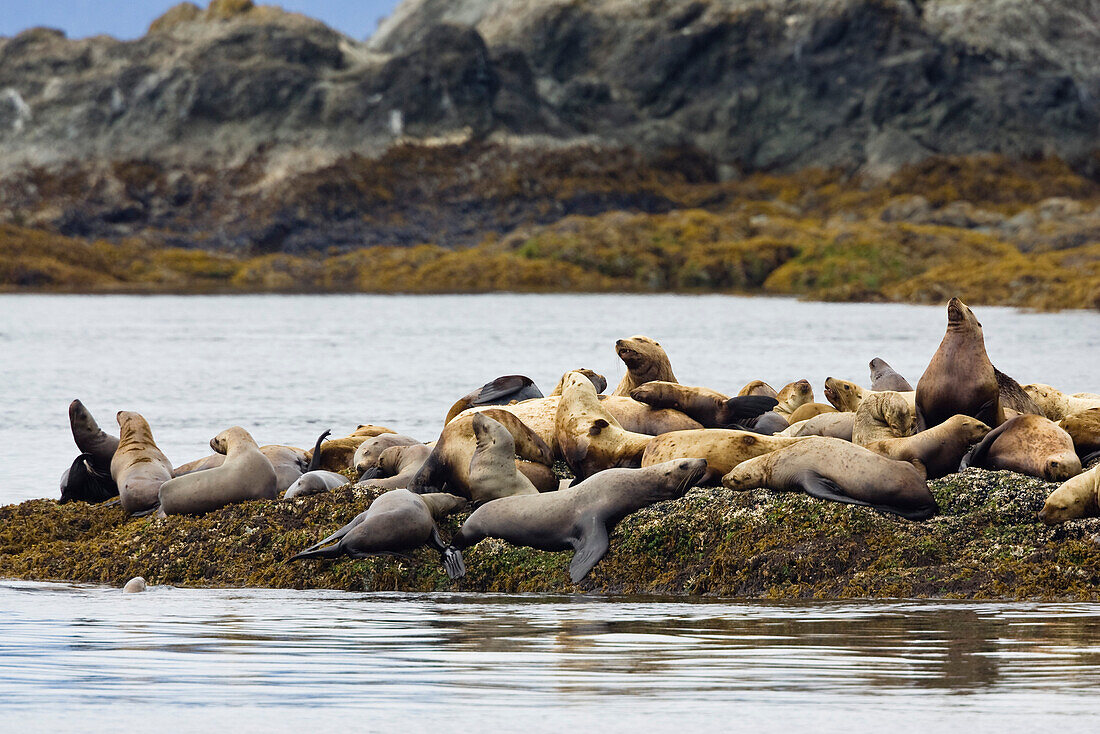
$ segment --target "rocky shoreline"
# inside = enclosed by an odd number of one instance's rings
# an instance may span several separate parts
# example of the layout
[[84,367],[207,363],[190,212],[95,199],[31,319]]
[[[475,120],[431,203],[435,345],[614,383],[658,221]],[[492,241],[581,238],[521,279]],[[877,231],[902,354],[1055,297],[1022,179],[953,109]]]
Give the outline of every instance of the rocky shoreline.
[[[354,591],[439,591],[655,594],[779,599],[904,598],[1028,599],[1100,601],[1100,518],[1083,519],[1048,528],[1036,516],[1054,485],[1011,472],[970,469],[928,484],[942,511],[930,521],[916,523],[862,508],[762,490],[738,493],[722,488],[694,488],[682,499],[658,504],[626,518],[612,535],[610,552],[579,586],[568,582],[569,553],[545,553],[489,539],[466,552],[467,576],[450,583],[435,552],[421,548],[408,559],[386,558],[288,563],[284,560],[347,522],[379,494],[375,489],[351,487],[291,500],[237,504],[198,518],[127,518],[121,509],[33,500],[0,508],[0,577],[47,581],[94,582],[119,586],[139,574],[153,584],[199,587],[326,588]],[[444,537],[451,537],[466,516],[461,513],[440,524]]]

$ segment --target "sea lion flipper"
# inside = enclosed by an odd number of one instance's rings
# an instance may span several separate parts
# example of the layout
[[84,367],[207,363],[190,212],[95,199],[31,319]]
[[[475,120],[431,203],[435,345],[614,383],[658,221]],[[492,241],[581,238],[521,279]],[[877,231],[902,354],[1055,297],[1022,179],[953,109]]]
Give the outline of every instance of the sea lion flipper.
[[963,457],[960,463],[959,470],[962,470],[972,466],[977,467],[982,467],[991,447],[993,443],[1004,431],[1008,424],[1008,420],[992,430],[978,443],[967,452]]
[[443,541],[438,529],[433,523],[428,542],[428,545],[442,553],[446,550],[447,545]]
[[483,386],[474,400],[472,405],[484,405],[497,404],[511,400],[523,400],[543,396],[530,378],[520,375],[506,375],[495,379]]
[[451,580],[464,577],[466,571],[461,551],[448,545],[443,551],[441,559],[445,570]]
[[774,397],[755,395],[753,396],[737,396],[730,398],[724,403],[721,416],[726,424],[732,424],[756,418],[764,413],[773,409],[779,404]]
[[802,474],[796,482],[807,495],[816,498],[831,501],[870,507],[869,503],[857,500],[844,493],[841,487],[830,479],[812,471],[807,471]]
[[326,429],[316,440],[315,444],[306,472],[315,471],[322,468],[321,461],[321,444],[331,433],[331,429]]
[[576,542],[576,551],[569,567],[571,580],[575,585],[585,578],[592,569],[606,554],[609,548],[609,536],[605,525],[598,518],[594,518],[582,534],[581,538]]

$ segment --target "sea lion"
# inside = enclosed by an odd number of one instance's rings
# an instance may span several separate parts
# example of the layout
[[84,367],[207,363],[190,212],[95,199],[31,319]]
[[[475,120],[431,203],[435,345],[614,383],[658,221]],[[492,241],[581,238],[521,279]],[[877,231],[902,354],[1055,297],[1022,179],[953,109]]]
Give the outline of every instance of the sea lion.
[[548,551],[575,550],[569,569],[572,583],[580,583],[607,552],[610,534],[621,520],[633,512],[658,502],[679,498],[705,474],[706,462],[700,459],[684,459],[637,469],[609,469],[593,476],[568,489],[538,495],[507,497],[487,503],[473,512],[443,552],[443,564],[451,579],[465,575],[461,551],[489,537],[500,538],[513,544]]
[[657,380],[672,382],[677,382],[667,355],[659,343],[645,336],[638,335],[629,338],[617,340],[615,347],[617,354],[627,367],[627,372],[611,395],[618,396],[628,396],[633,389],[647,382]]
[[539,492],[555,491],[559,489],[560,481],[551,466],[540,463],[516,458],[515,463],[516,469],[532,483]]
[[1017,414],[1027,414],[1044,415],[1044,411],[1040,407],[1016,380],[994,367],[994,372],[998,383],[1000,404],[1006,411],[1010,410]]
[[410,436],[399,434],[391,433],[381,435],[367,439],[357,448],[353,456],[353,467],[361,479],[374,477],[363,477],[364,473],[370,471],[372,467],[376,467],[382,452],[390,448],[404,446],[423,445],[420,441]]
[[313,558],[335,558],[345,555],[356,559],[374,555],[394,555],[415,549],[426,544],[441,553],[446,549],[435,522],[466,505],[466,499],[449,494],[441,493],[418,495],[405,489],[395,489],[381,494],[367,509],[337,531],[318,543],[291,557],[292,561]]
[[361,446],[364,441],[383,435],[389,435],[394,432],[387,430],[372,435],[352,434],[339,438],[325,441],[307,453],[309,460],[308,470],[316,470],[320,469],[337,472],[354,467],[353,462],[356,450]]
[[501,497],[525,494],[537,494],[538,490],[516,466],[515,461],[516,454],[514,440],[509,432],[498,422],[482,413],[473,414],[471,423],[477,443],[469,467],[469,499],[477,505]]
[[1033,400],[1040,409],[1045,417],[1053,421],[1059,421],[1069,416],[1077,414],[1093,408],[1100,407],[1100,400],[1091,398],[1072,397],[1049,385],[1037,383],[1032,383],[1022,388]]
[[[778,404],[774,398],[759,396],[730,397],[708,388],[688,386],[666,381],[650,381],[632,390],[629,397],[653,408],[664,409],[674,409],[685,414],[706,428],[725,428],[752,421],[761,414],[774,408]],[[650,431],[636,431],[646,433]]]
[[641,460],[641,466],[646,467],[682,458],[701,458],[707,461],[707,473],[697,482],[703,486],[717,485],[723,476],[741,462],[798,442],[806,439],[762,435],[740,430],[716,429],[700,429],[696,430],[670,432],[654,438],[646,447]]
[[73,462],[70,467],[63,473],[60,483],[60,504],[76,501],[83,501],[91,504],[103,502],[119,495],[118,488],[109,474],[102,474],[91,463],[91,455],[87,453],[82,453]]
[[747,396],[762,396],[776,398],[778,399],[778,392],[768,384],[760,380],[753,380],[748,383],[739,390],[738,395],[742,397]]
[[1002,469],[1037,477],[1049,481],[1064,482],[1082,471],[1081,461],[1075,452],[1071,436],[1051,420],[1034,414],[1024,414],[1012,418],[989,432],[962,460],[960,468],[975,466],[994,470]]
[[209,442],[215,452],[226,456],[224,463],[218,467],[167,480],[159,488],[160,509],[165,515],[184,514],[200,515],[233,503],[277,497],[277,480],[274,468],[250,434],[243,427],[235,426],[221,432]]
[[744,428],[763,435],[774,435],[782,432],[789,428],[789,424],[786,418],[773,410],[764,413]]
[[71,401],[69,408],[69,417],[72,434],[79,451],[83,454],[88,454],[90,465],[101,475],[109,475],[112,458],[119,444],[119,439],[104,432],[79,399]]
[[411,444],[390,446],[381,451],[372,465],[363,470],[360,474],[358,484],[365,486],[381,487],[387,489],[407,488],[412,479],[430,455],[433,447],[418,442]]
[[871,384],[871,391],[887,391],[906,392],[915,391],[907,380],[898,373],[883,359],[876,357],[871,360],[869,364]]
[[839,411],[846,412],[854,412],[862,401],[871,391],[865,389],[855,383],[831,377],[826,377],[824,393],[828,402]]
[[123,587],[123,593],[140,593],[146,591],[147,587],[146,580],[142,577],[138,576],[130,579]]
[[[282,494],[306,471],[310,462],[310,452],[300,448],[286,445],[264,445],[259,449],[269,461],[276,474],[277,481],[276,490],[277,494]],[[226,457],[217,453],[179,466],[173,469],[172,474],[173,478],[222,466]]]
[[552,455],[546,443],[517,417],[502,407],[480,409],[462,414],[445,426],[431,453],[409,483],[408,490],[418,494],[445,491],[465,497],[471,497],[470,473],[471,461],[477,448],[477,440],[473,425],[474,418],[478,415],[485,415],[499,423],[510,433],[514,443],[514,456],[549,466],[552,462]]
[[626,431],[598,398],[591,383],[581,373],[571,373],[566,380],[560,400],[555,423],[555,434],[560,453],[578,481],[608,468],[638,466],[645,447],[653,437],[648,435]]
[[814,400],[812,387],[808,380],[803,379],[788,384],[779,392],[776,399],[778,403],[774,411],[784,417],[788,422],[791,415],[797,408]]
[[945,336],[920,379],[916,391],[916,402],[918,417],[921,427],[932,427],[957,414],[972,416],[993,427],[999,426],[1006,419],[999,399],[1000,389],[994,368],[986,352],[982,327],[973,312],[956,296],[947,305],[948,322]]
[[468,408],[481,405],[504,405],[514,402],[544,397],[531,378],[521,375],[507,375],[497,378],[462,397],[451,406],[445,419],[445,424]]
[[854,412],[837,412],[818,415],[798,425],[792,425],[779,435],[795,437],[800,437],[817,435],[838,438],[851,442],[856,416]]
[[973,445],[982,439],[991,429],[977,419],[967,416],[957,415],[938,425],[910,436],[880,440],[864,444],[865,448],[895,460],[910,462],[922,472],[927,479],[936,479],[956,472],[963,457]]
[[349,436],[369,438],[385,434],[397,433],[391,429],[371,424],[358,424],[357,427]]
[[[586,368],[579,368],[573,371],[582,373],[591,380],[598,395],[603,392],[607,386],[606,378],[602,375]],[[561,395],[562,388],[565,378],[570,372],[566,372],[562,376],[553,390],[549,393],[549,397]]]
[[1084,517],[1094,517],[1100,515],[1100,463],[1088,471],[1077,475],[1067,480],[1049,495],[1039,515],[1040,520],[1049,526]]
[[814,402],[803,404],[793,411],[788,419],[790,424],[800,422],[821,414],[828,413],[838,412],[836,408],[830,405]]
[[1058,425],[1070,435],[1073,441],[1075,452],[1082,458],[1100,451],[1100,408],[1092,408],[1067,416],[1059,421]]
[[349,479],[342,474],[323,470],[311,470],[301,475],[286,491],[282,496],[283,499],[291,499],[330,491],[350,483]]
[[738,492],[761,487],[779,491],[802,491],[815,498],[870,507],[899,515],[911,520],[923,520],[934,516],[938,508],[920,471],[908,462],[896,461],[844,440],[825,437],[810,437],[799,443],[743,462],[722,478],[723,485]]
[[154,509],[158,502],[158,494],[161,486],[171,478],[172,464],[156,445],[149,424],[139,413],[128,411],[119,411],[116,416],[120,429],[119,445],[113,456],[110,466],[111,476],[118,488],[122,507],[129,514],[141,513]]
[[852,436],[852,442],[862,446],[880,440],[910,436],[914,433],[915,417],[908,403],[902,394],[892,391],[883,391],[869,394],[861,403],[855,414]]

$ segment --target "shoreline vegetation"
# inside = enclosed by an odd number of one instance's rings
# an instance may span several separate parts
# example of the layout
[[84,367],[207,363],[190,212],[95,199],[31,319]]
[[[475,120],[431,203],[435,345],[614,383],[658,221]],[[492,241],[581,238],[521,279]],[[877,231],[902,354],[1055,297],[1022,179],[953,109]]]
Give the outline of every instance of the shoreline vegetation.
[[[678,500],[664,502],[630,515],[613,532],[609,553],[579,586],[569,583],[569,553],[546,553],[489,539],[464,552],[468,575],[454,583],[447,579],[436,552],[423,547],[406,558],[380,557],[287,563],[286,559],[347,522],[381,492],[358,485],[295,499],[231,505],[201,517],[128,518],[121,509],[41,499],[0,507],[0,577],[30,580],[104,583],[119,586],[139,574],[151,584],[197,587],[323,588],[353,591],[446,591],[646,594],[774,599],[912,598],[1100,600],[1100,518],[1079,519],[1048,528],[1036,515],[1055,485],[1016,473],[971,469],[928,483],[942,513],[919,524],[861,507],[812,499],[802,494],[758,490],[736,493],[724,488],[695,488]],[[467,516],[464,511],[439,523],[445,539],[452,536]]]
[[[1014,306],[1040,310],[1100,309],[1100,185],[1053,157],[1019,162],[992,155],[932,158],[877,180],[836,170],[813,169],[785,175],[755,174],[722,183],[680,170],[626,166],[619,172],[600,164],[586,170],[577,154],[555,171],[530,169],[520,181],[461,181],[441,162],[475,155],[463,146],[426,147],[406,144],[380,162],[352,156],[284,183],[280,210],[307,212],[339,204],[342,214],[362,219],[356,226],[396,232],[406,220],[452,221],[453,229],[437,243],[331,247],[326,251],[267,251],[257,242],[234,249],[210,246],[201,222],[180,223],[173,233],[148,229],[117,238],[65,236],[42,213],[11,211],[0,219],[0,293],[381,293],[594,292],[767,294],[828,301],[939,303],[955,294],[972,304]],[[33,185],[43,202],[76,201],[90,173],[50,174],[38,171]],[[153,165],[116,165],[113,174],[125,188],[158,191],[166,174]],[[402,162],[439,160],[414,194],[403,187],[411,176],[392,172]],[[271,202],[239,214],[261,228]],[[485,223],[509,207],[519,212],[494,230]],[[589,215],[576,202],[595,198],[603,202]],[[455,246],[454,231],[464,231],[471,246]],[[389,181],[379,174],[388,171],[400,181]]]

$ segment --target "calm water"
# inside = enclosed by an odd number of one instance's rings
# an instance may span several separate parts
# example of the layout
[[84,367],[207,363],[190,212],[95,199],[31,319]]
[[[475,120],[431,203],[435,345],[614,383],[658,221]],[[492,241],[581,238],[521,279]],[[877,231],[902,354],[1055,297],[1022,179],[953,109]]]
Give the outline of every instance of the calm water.
[[[756,732],[1097,731],[1100,675],[1100,605],[854,603],[783,605],[578,597],[515,597],[157,589],[137,596],[97,587],[0,582],[0,732],[17,731],[379,731],[751,731]],[[120,408],[145,414],[161,447],[176,464],[205,455],[209,438],[232,424],[245,425],[260,442],[308,446],[325,427],[340,435],[362,422],[379,423],[430,441],[455,398],[498,375],[521,372],[549,390],[564,370],[584,365],[603,372],[614,385],[625,371],[612,349],[615,339],[641,332],[662,341],[682,382],[732,391],[756,377],[778,386],[805,376],[819,393],[828,374],[867,384],[867,361],[881,355],[914,383],[943,336],[943,307],[821,304],[723,297],[494,295],[462,297],[140,297],[0,296],[0,504],[56,494],[58,477],[75,454],[67,422],[67,403],[78,396],[109,431]],[[1031,314],[981,307],[988,349],[995,364],[1022,382],[1045,381],[1068,391],[1100,391],[1100,320],[1095,313]]]
[[[641,332],[659,340],[669,354],[679,381],[734,392],[751,379],[762,378],[776,386],[808,377],[821,401],[824,378],[831,375],[869,385],[867,361],[881,355],[914,384],[941,340],[946,320],[944,307],[803,303],[790,300],[712,296],[248,296],[242,297],[0,296],[0,504],[58,494],[58,478],[76,454],[66,418],[68,402],[79,397],[106,430],[116,431],[115,412],[134,409],[148,418],[159,446],[176,465],[209,454],[208,439],[230,425],[244,425],[259,442],[309,446],[325,427],[342,436],[360,423],[381,424],[428,441],[437,436],[448,408],[459,396],[499,375],[523,372],[548,392],[565,370],[583,366],[601,371],[613,387],[626,371],[612,348],[616,339]],[[1100,391],[1100,317],[1094,312],[1030,314],[1004,308],[980,308],[988,350],[995,364],[1022,382],[1047,382],[1067,391]]]
[[721,602],[658,602],[628,598],[520,597],[155,589],[137,596],[110,589],[8,582],[0,585],[0,720],[5,731],[210,731],[212,727],[244,731],[445,731],[740,731],[766,732],[1097,731],[1100,676],[1100,605],[860,603],[821,603],[783,606]]

